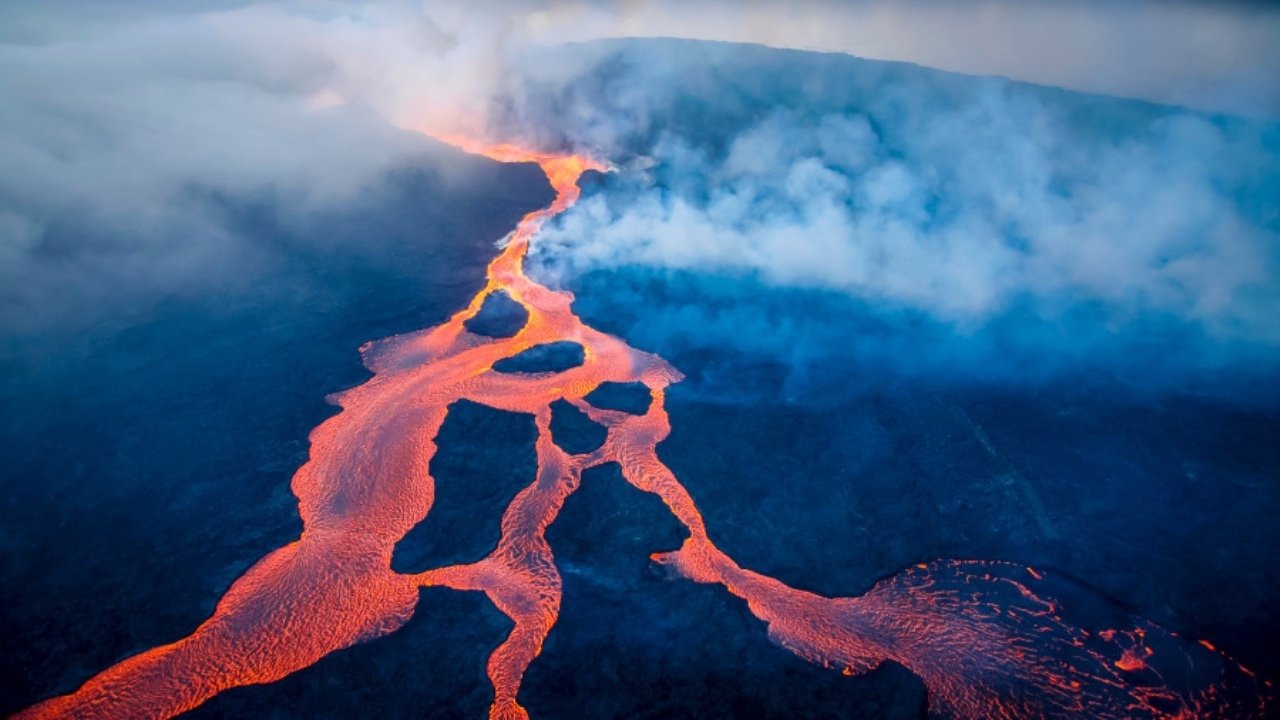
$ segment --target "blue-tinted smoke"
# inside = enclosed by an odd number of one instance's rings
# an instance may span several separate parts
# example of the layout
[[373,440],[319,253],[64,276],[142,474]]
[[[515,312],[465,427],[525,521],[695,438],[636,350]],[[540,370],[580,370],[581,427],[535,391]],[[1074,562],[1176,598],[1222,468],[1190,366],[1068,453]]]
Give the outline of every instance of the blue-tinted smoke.
[[[1079,371],[1110,373],[1130,383],[1187,389],[1221,385],[1223,376],[1266,377],[1280,358],[1280,126],[901,65],[747,47],[632,42],[571,49],[594,60],[576,81],[527,94],[518,122],[559,129],[565,142],[600,147],[632,169],[608,178],[540,239],[534,254],[539,273],[573,287],[610,270],[617,284],[658,286],[657,316],[637,316],[631,329],[656,343],[720,344],[794,361],[799,356],[846,356],[923,372],[947,372],[1000,380],[1057,377]],[[721,308],[698,305],[719,295]]]

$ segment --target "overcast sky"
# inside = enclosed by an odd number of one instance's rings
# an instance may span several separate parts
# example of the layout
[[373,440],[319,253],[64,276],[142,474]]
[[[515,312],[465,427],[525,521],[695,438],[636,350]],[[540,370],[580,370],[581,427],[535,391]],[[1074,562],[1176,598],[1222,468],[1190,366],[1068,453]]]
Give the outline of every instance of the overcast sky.
[[[1280,104],[1280,3],[1194,0],[797,0],[786,2],[758,0],[626,0],[587,2],[580,0],[515,0],[487,3],[425,2],[381,2],[196,0],[180,3],[140,0],[103,3],[90,0],[16,1],[0,9],[0,38],[25,42],[85,37],[116,21],[135,24],[163,15],[213,12],[255,5],[316,21],[315,29],[339,33],[364,27],[384,32],[387,43],[397,41],[395,25],[431,23],[446,47],[440,54],[468,51],[468,43],[516,45],[612,37],[670,37],[759,43],[779,47],[840,52],[869,58],[907,61],[938,68],[976,74],[992,74],[1068,88],[1232,112],[1278,114]],[[294,39],[278,38],[286,46]]]
[[556,3],[523,17],[531,36],[541,41],[616,36],[666,36],[759,43],[779,47],[848,53],[867,58],[904,61],[965,73],[1000,76],[1074,89],[1231,112],[1280,113],[1280,4],[1170,0],[910,0],[879,1],[711,2],[661,0],[604,4]]

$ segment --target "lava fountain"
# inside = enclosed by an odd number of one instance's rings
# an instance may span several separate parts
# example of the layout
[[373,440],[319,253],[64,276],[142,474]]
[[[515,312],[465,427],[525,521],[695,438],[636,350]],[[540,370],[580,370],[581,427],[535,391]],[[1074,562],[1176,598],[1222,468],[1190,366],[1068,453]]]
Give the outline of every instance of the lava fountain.
[[[683,377],[663,359],[587,326],[571,310],[572,295],[542,286],[523,273],[525,250],[544,222],[574,204],[582,172],[608,168],[586,155],[537,152],[511,144],[491,145],[453,136],[444,141],[503,162],[537,162],[557,193],[551,206],[525,215],[487,269],[487,284],[466,307],[438,327],[368,343],[360,350],[373,378],[331,398],[343,410],[312,430],[310,457],[291,480],[305,529],[297,540],[266,555],[233,583],[207,620],[184,639],[137,654],[97,674],[72,694],[48,699],[18,714],[20,718],[166,718],[188,711],[229,687],[276,681],[337,650],[396,631],[414,614],[424,585],[483,592],[515,625],[490,656],[486,668],[494,690],[491,719],[527,718],[517,698],[523,677],[558,618],[562,583],[545,532],[589,467],[617,461],[628,483],[661,499],[691,535],[679,550],[654,554],[654,561],[695,582],[718,584],[745,601],[777,644],[813,663],[849,674],[865,673],[885,661],[899,662],[924,680],[934,714],[965,718],[1084,716],[1117,718],[1263,717],[1270,710],[1271,685],[1207,644],[1188,642],[1147,622],[1100,630],[1075,627],[1037,570],[998,562],[941,561],[908,569],[851,598],[825,598],[740,567],[714,545],[692,496],[658,457],[655,446],[672,431],[663,404],[665,389]],[[435,489],[428,467],[450,404],[463,399],[535,417],[537,472],[504,511],[498,546],[477,561],[405,575],[391,570],[392,549],[431,509]],[[551,404],[563,398],[608,430],[604,444],[590,454],[568,454],[552,441]],[[484,338],[465,329],[490,293],[503,291],[529,313],[525,326],[509,338]],[[560,372],[497,372],[493,364],[541,345],[568,342],[582,346],[583,364]],[[593,407],[583,398],[604,382],[643,383],[653,400],[641,415]]]

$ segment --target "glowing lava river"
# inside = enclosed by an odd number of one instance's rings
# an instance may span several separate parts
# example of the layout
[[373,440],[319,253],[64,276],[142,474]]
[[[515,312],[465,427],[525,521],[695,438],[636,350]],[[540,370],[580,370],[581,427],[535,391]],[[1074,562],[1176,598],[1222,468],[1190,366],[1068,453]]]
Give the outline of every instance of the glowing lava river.
[[[51,698],[17,715],[23,718],[165,718],[190,710],[227,688],[279,680],[340,649],[393,632],[410,620],[425,585],[481,592],[515,623],[509,635],[491,654],[486,668],[494,690],[490,718],[527,718],[518,700],[521,681],[558,618],[562,582],[545,533],[587,468],[616,461],[628,483],[660,498],[690,534],[681,548],[652,555],[654,561],[694,582],[718,584],[746,602],[774,642],[810,662],[851,675],[867,672],[887,660],[899,663],[923,679],[934,716],[989,718],[1085,716],[1119,718],[1263,717],[1272,709],[1270,685],[1205,642],[1190,642],[1141,620],[1113,629],[1078,627],[1066,615],[1072,609],[1050,595],[1047,573],[999,561],[941,561],[919,565],[882,580],[860,597],[825,598],[742,568],[714,545],[692,496],[658,457],[656,447],[671,431],[663,400],[666,387],[683,376],[666,361],[585,325],[571,310],[572,295],[539,285],[522,272],[526,249],[544,222],[576,202],[580,174],[605,165],[582,156],[549,154],[449,139],[456,146],[506,162],[537,162],[557,192],[551,206],[525,216],[487,270],[487,285],[466,308],[438,327],[369,343],[361,351],[373,378],[332,398],[343,409],[312,431],[310,457],[291,480],[305,529],[297,540],[268,554],[235,581],[207,620],[184,639],[137,654],[99,673],[70,695]],[[475,562],[404,575],[391,569],[393,547],[432,510],[435,484],[428,470],[436,437],[452,403],[462,399],[536,417],[537,473],[504,511],[497,547]],[[568,454],[552,441],[551,404],[563,398],[608,430],[603,446],[585,455]],[[468,332],[466,324],[494,292],[504,292],[528,312],[527,324],[510,338],[492,338]],[[567,342],[582,346],[582,364],[559,372],[498,372],[494,364],[541,345]],[[605,382],[644,384],[653,400],[642,415],[593,407],[583,398]]]

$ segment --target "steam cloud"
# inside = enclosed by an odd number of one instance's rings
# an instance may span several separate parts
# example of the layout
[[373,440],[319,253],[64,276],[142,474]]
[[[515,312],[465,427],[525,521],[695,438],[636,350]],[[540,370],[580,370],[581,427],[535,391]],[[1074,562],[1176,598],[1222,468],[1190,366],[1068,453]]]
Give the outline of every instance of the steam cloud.
[[[255,262],[254,248],[205,201],[208,194],[273,196],[286,220],[359,200],[391,169],[408,163],[449,162],[419,131],[518,134],[524,139],[585,147],[623,162],[655,162],[651,171],[617,178],[562,219],[538,250],[542,269],[568,279],[593,269],[635,265],[754,276],[769,287],[815,289],[916,312],[970,333],[1018,309],[1048,320],[1094,304],[1117,326],[1150,314],[1170,318],[1217,343],[1244,343],[1271,358],[1280,340],[1277,297],[1276,167],[1280,56],[1275,43],[1280,13],[1259,4],[1133,2],[803,3],[781,13],[768,3],[620,4],[513,2],[466,10],[454,3],[234,2],[104,4],[64,1],[7,5],[0,12],[0,157],[0,328],[9,333],[85,318],[122,292],[192,291]],[[668,34],[840,51],[1261,117],[1229,121],[1181,112],[1125,110],[1102,120],[1002,81],[982,81],[972,97],[911,82],[813,113],[795,104],[815,100],[805,77],[772,77],[773,82],[806,92],[764,100],[749,119],[725,116],[698,132],[662,127],[690,92],[742,103],[711,74],[692,86],[679,56],[658,52],[619,66],[613,45],[586,44],[559,51],[544,46],[572,40]],[[1090,130],[1091,122],[1137,122],[1125,131]]]
[[[1280,344],[1277,227],[1266,194],[1276,187],[1277,128],[1266,124],[1216,122],[1190,113],[1158,111],[1116,118],[1132,108],[1101,109],[1098,120],[1129,123],[1119,134],[1079,125],[1071,99],[1057,99],[1002,81],[971,81],[972,91],[960,96],[935,89],[922,77],[871,87],[858,110],[817,112],[829,99],[817,94],[802,112],[768,101],[720,148],[678,134],[698,131],[663,118],[665,129],[644,152],[655,165],[644,182],[619,181],[579,204],[540,242],[539,257],[549,271],[577,274],[594,268],[633,265],[752,274],[771,284],[829,289],[917,310],[962,325],[982,321],[1029,300],[1041,314],[1053,314],[1067,304],[1102,303],[1119,319],[1155,312],[1197,323],[1210,335]],[[758,90],[730,83],[719,90],[731,103]],[[607,102],[626,81],[617,77],[591,101]],[[644,82],[668,87],[682,80],[645,73]],[[635,107],[617,107],[601,113],[636,119]],[[802,62],[791,71],[815,72]]]
[[[602,269],[623,278],[666,273],[727,278],[753,290],[704,314],[691,309],[699,294],[710,304],[727,292],[709,281],[660,307],[652,300],[627,334],[665,352],[681,346],[728,346],[779,358],[794,368],[824,355],[869,356],[894,367],[990,378],[1053,376],[1091,366],[1160,386],[1185,386],[1190,375],[1244,367],[1264,374],[1274,369],[1280,344],[1280,227],[1272,199],[1279,185],[1280,125],[1267,121],[1216,117],[1170,108],[1067,93],[1002,80],[953,76],[917,68],[809,55],[778,55],[748,46],[602,45],[598,68],[548,102],[536,94],[524,113],[569,116],[590,140],[630,159],[633,170],[606,181],[541,236],[533,257],[538,272],[572,288]],[[778,290],[812,291],[785,312],[771,307],[765,296]],[[899,330],[866,332],[866,323]],[[622,315],[611,305],[600,316]]]

